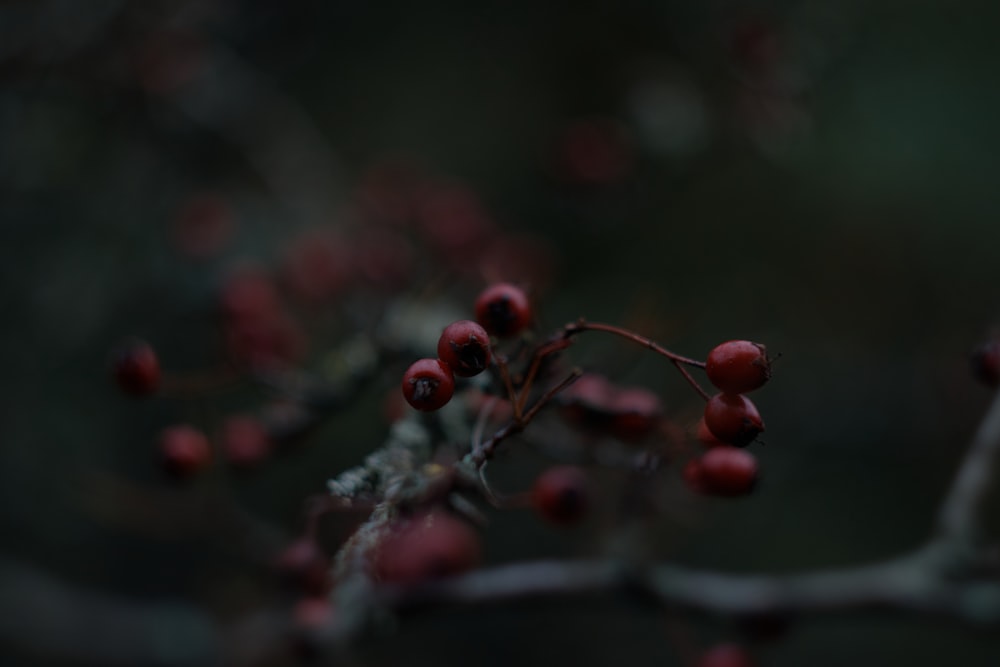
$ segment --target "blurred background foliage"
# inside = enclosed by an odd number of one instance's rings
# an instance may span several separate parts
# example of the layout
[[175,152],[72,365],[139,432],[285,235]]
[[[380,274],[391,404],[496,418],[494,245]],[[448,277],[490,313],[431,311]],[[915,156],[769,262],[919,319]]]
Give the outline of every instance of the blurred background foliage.
[[[215,294],[234,264],[279,266],[292,238],[319,225],[357,240],[373,226],[363,207],[388,165],[472,196],[506,245],[484,270],[482,254],[469,255],[474,270],[461,272],[410,240],[415,267],[390,288],[362,289],[329,311],[299,311],[308,324],[307,368],[399,294],[445,293],[460,310],[495,272],[531,281],[545,328],[582,316],[623,323],[696,357],[726,338],[759,339],[781,355],[773,382],[756,399],[768,424],[760,492],[746,501],[696,503],[678,490],[676,510],[646,526],[654,556],[725,571],[784,572],[842,566],[890,556],[919,544],[989,395],[968,376],[968,352],[994,327],[1000,302],[998,153],[1000,4],[982,2],[647,2],[361,2],[10,0],[0,3],[0,222],[3,397],[0,498],[5,559],[33,564],[63,581],[141,601],[181,601],[226,619],[267,600],[257,569],[226,536],[184,527],[192,491],[173,489],[152,463],[152,442],[159,428],[182,419],[210,425],[227,411],[251,409],[261,399],[251,389],[194,400],[128,401],[107,380],[108,353],[128,335],[149,339],[170,369],[194,370],[220,363]],[[592,605],[535,605],[415,618],[359,651],[360,662],[376,664],[677,664],[677,642],[729,636],[730,627],[667,617],[639,605],[610,601]],[[1000,645],[994,636],[930,621],[870,615],[804,621],[759,654],[764,665],[996,664]],[[240,506],[292,537],[301,528],[303,499],[323,492],[326,478],[357,462],[384,437],[383,398],[398,380],[396,367],[366,387],[349,413],[336,415],[299,450],[224,484]],[[557,534],[524,511],[495,513],[486,537],[488,561],[603,552],[615,518],[613,499],[587,526]],[[665,366],[615,342],[586,343],[578,353],[593,369],[658,391],[683,427],[697,418],[698,404]],[[165,509],[131,515],[120,508],[136,493],[143,503],[162,495]],[[348,533],[349,520],[334,519],[329,546]],[[34,664],[38,658],[20,646],[7,664]]]

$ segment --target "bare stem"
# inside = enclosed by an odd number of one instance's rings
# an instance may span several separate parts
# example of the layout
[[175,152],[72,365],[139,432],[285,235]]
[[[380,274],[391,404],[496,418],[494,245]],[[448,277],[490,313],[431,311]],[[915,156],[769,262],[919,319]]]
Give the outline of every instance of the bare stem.
[[383,603],[398,609],[438,604],[472,605],[524,599],[575,597],[640,591],[665,607],[677,607],[725,615],[808,614],[877,608],[911,612],[948,615],[987,624],[1000,624],[1000,586],[979,581],[946,582],[935,579],[917,557],[853,568],[785,576],[743,576],[701,571],[663,564],[639,570],[614,561],[544,561],[523,563],[474,572],[457,578],[408,589],[386,590]]
[[563,331],[563,336],[568,337],[587,331],[600,331],[617,335],[653,351],[670,360],[684,378],[705,401],[709,400],[709,395],[690,374],[684,366],[688,366],[705,369],[706,364],[704,362],[677,354],[667,349],[650,339],[618,326],[604,323],[586,321],[583,317],[577,321],[566,325]]
[[1000,452],[1000,392],[998,392],[975,434],[964,459],[941,506],[938,517],[937,534],[942,539],[973,545],[982,540],[982,528],[980,524],[979,508],[989,488],[990,481],[996,467],[996,460]]

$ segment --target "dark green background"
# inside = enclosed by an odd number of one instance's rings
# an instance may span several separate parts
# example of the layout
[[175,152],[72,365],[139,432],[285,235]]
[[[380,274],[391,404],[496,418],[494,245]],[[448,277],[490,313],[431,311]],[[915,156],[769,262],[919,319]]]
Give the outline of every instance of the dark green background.
[[[431,172],[474,187],[503,226],[544,236],[559,257],[554,280],[539,297],[547,326],[578,317],[619,321],[640,314],[679,351],[698,356],[728,337],[760,340],[782,355],[771,384],[755,398],[768,424],[760,493],[745,501],[686,507],[651,528],[657,550],[685,564],[740,572],[790,572],[860,563],[910,550],[928,536],[937,505],[990,394],[967,375],[967,354],[994,326],[1000,301],[1000,224],[997,11],[995,3],[779,2],[460,3],[266,2],[106,2],[0,2],[0,223],[3,397],[0,455],[0,512],[5,558],[34,564],[67,582],[143,601],[184,600],[222,615],[252,606],[255,570],[212,537],[138,534],[94,517],[85,498],[107,474],[158,488],[166,485],[149,463],[149,442],[163,424],[193,414],[216,414],[241,397],[193,407],[168,401],[134,402],[119,396],[106,377],[107,352],[128,334],[152,339],[173,367],[197,367],[211,356],[211,295],[224,260],[246,255],[264,258],[316,210],[343,204],[364,168],[386,154],[411,154]],[[609,600],[593,604],[520,606],[409,619],[397,633],[366,644],[358,660],[375,664],[678,664],[669,626],[708,641],[733,636],[725,625],[672,623],[650,608]],[[280,193],[221,127],[195,121],[166,98],[145,93],[132,78],[134,55],[151,33],[179,25],[250,72],[316,125],[304,141],[330,172],[309,172]],[[762,665],[995,665],[1000,647],[994,636],[926,618],[859,614],[808,620],[759,654]],[[243,505],[293,535],[304,497],[323,491],[325,478],[360,460],[386,431],[378,409],[389,379],[361,396],[359,410],[332,420],[309,447],[231,485]],[[732,27],[749,18],[773,25],[803,83],[792,99],[807,129],[779,127],[769,143],[754,142],[737,112],[743,86],[729,46]],[[546,161],[555,136],[575,118],[614,117],[636,134],[636,162],[626,181],[601,190],[568,189],[554,182]],[[697,152],[665,155],[638,132],[629,96],[646,72],[679,72],[703,100],[709,134]],[[231,193],[242,223],[237,245],[218,263],[190,263],[167,244],[167,221],[187,193],[206,188]],[[558,537],[526,512],[497,513],[486,541],[490,561],[600,551],[601,520]],[[680,417],[689,418],[697,407],[663,366],[606,345],[607,374],[661,391]],[[459,285],[454,296],[464,304],[479,285]],[[239,105],[240,86],[219,93]]]

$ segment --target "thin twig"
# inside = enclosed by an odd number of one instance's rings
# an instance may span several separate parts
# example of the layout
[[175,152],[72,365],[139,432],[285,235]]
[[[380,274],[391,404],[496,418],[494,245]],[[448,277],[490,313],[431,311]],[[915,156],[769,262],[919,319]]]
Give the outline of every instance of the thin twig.
[[705,369],[706,364],[704,362],[677,354],[667,349],[650,339],[618,326],[604,323],[586,321],[582,318],[575,322],[568,324],[564,327],[562,335],[568,337],[587,331],[600,331],[617,335],[653,351],[668,359],[698,394],[705,400],[709,400],[710,396],[691,375],[684,366],[688,366]]
[[939,511],[937,527],[937,533],[940,538],[972,545],[978,543],[982,537],[979,508],[988,490],[992,476],[996,471],[996,460],[1000,453],[1000,392],[998,392],[977,430]]

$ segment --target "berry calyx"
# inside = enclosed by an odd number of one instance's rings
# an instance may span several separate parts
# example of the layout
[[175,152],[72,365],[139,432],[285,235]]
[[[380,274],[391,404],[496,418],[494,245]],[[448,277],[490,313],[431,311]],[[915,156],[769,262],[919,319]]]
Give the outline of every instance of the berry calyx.
[[532,311],[528,297],[522,289],[510,283],[497,283],[488,287],[480,293],[475,302],[474,309],[476,320],[491,334],[501,338],[513,336],[519,333],[529,326],[532,318]]
[[402,382],[402,392],[407,402],[414,408],[421,411],[434,411],[448,403],[454,393],[455,383],[451,369],[447,364],[438,359],[425,358],[414,362],[403,375]]
[[712,648],[703,654],[696,663],[696,667],[753,667],[754,664],[745,649],[737,644],[729,643],[725,644],[720,644]]
[[534,509],[546,520],[555,524],[569,524],[575,522],[584,516],[590,505],[588,476],[584,470],[576,466],[565,465],[550,468],[541,474],[534,483],[531,494],[531,502]]
[[465,522],[442,510],[433,510],[394,525],[378,546],[374,559],[374,573],[381,581],[408,584],[461,573],[473,568],[480,562],[482,550],[478,534]]
[[745,447],[755,440],[765,429],[763,422],[755,405],[746,396],[721,393],[711,397],[707,403],[703,414],[705,423],[708,429],[715,437],[724,442],[739,447]]
[[704,368],[710,382],[722,392],[729,394],[741,394],[755,390],[767,382],[771,375],[771,362],[767,355],[766,346],[746,340],[732,340],[716,346],[709,354]]
[[115,380],[123,392],[133,396],[147,396],[156,392],[160,385],[161,371],[157,354],[151,345],[143,341],[132,341],[118,349],[115,353],[112,365],[112,369]]
[[207,467],[211,462],[211,448],[207,436],[200,430],[188,425],[182,424],[166,428],[161,432],[159,440],[159,450],[163,465],[167,472],[177,477],[188,477]]
[[472,377],[482,372],[488,367],[491,357],[491,351],[489,341],[489,335],[483,327],[470,320],[461,320],[452,323],[445,327],[438,342],[437,350],[439,359],[447,364],[456,376],[465,377]]
[[752,493],[758,478],[758,465],[755,457],[749,451],[726,445],[709,449],[698,460],[698,480],[700,491],[711,495],[728,496],[740,496]]

